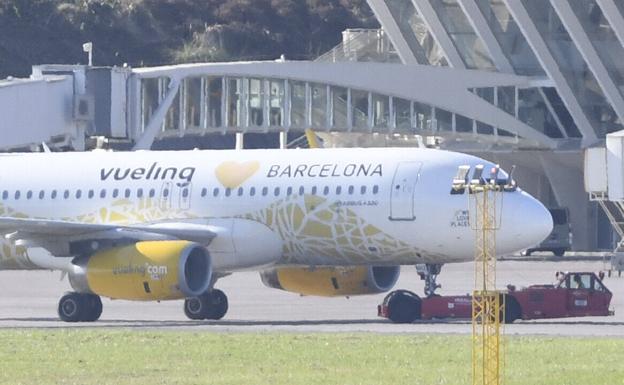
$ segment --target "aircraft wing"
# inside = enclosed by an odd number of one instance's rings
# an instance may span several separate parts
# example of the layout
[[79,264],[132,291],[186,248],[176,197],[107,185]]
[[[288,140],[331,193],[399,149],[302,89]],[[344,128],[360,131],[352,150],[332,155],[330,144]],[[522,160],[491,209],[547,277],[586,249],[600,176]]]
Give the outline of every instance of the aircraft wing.
[[[181,239],[200,243],[206,245],[212,241],[223,229],[219,227],[194,223],[178,222],[165,222],[143,225],[94,224],[56,220],[16,218],[10,217],[0,217],[0,234],[5,234],[6,238],[29,244],[34,244],[48,249],[56,255],[64,255],[63,249],[69,250],[69,245],[76,242],[123,239],[138,240],[150,240]],[[57,247],[66,243],[67,247]]]

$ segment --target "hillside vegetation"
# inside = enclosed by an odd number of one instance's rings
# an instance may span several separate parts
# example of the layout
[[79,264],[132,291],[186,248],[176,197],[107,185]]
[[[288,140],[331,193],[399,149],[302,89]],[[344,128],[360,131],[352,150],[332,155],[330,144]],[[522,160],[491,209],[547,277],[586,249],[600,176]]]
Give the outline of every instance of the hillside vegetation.
[[92,40],[94,44],[94,65],[121,65],[125,63],[134,66],[187,62],[236,60],[271,60],[284,54],[291,59],[311,59],[326,51],[341,40],[340,34],[345,28],[376,27],[377,23],[365,0],[80,0],[69,1],[53,0],[1,0],[0,5],[0,77],[29,75],[32,64],[53,63],[73,64],[86,62],[86,56],[82,51],[82,43]]

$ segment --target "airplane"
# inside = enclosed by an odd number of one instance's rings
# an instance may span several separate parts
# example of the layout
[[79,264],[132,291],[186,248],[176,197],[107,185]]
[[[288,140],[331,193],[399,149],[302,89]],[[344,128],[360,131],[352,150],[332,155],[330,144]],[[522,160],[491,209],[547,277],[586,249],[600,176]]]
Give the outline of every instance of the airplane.
[[222,319],[228,310],[227,295],[214,286],[220,278],[241,271],[259,271],[264,285],[305,295],[346,296],[387,292],[395,285],[402,265],[422,266],[428,296],[433,294],[442,264],[468,261],[473,258],[475,231],[470,227],[469,192],[451,187],[458,170],[478,172],[482,182],[505,185],[500,213],[501,225],[497,233],[497,255],[515,252],[540,242],[552,231],[552,217],[541,203],[515,185],[515,180],[492,163],[471,155],[432,149],[406,148],[337,149],[144,151],[116,152],[97,150],[91,152],[0,154],[0,258],[0,270],[23,269],[58,270],[67,275],[73,291],[60,297],[57,315],[65,322],[90,322],[98,320],[102,312],[101,297],[141,301],[184,300],[184,312],[189,319]]

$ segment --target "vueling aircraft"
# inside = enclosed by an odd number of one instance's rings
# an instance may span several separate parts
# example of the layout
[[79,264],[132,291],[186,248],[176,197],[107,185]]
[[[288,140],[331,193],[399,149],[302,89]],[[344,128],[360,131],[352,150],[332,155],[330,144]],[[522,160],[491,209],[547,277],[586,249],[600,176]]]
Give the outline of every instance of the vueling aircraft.
[[[541,203],[517,187],[511,177],[491,163],[469,155],[430,149],[386,148],[380,149],[241,150],[157,152],[159,151],[15,154],[0,155],[0,232],[4,235],[0,249],[0,269],[58,269],[67,275],[74,291],[63,295],[58,304],[59,318],[69,322],[98,320],[102,312],[101,296],[123,300],[154,301],[184,299],[184,312],[190,319],[220,319],[228,312],[227,296],[215,287],[221,277],[241,271],[258,271],[267,286],[306,295],[345,296],[386,292],[395,285],[401,265],[423,265],[429,294],[436,288],[435,279],[442,264],[473,259],[475,232],[470,223],[470,191],[451,188],[460,166],[479,181],[503,185],[499,214],[501,227],[497,232],[497,254],[509,253],[537,244],[551,232],[552,218]],[[32,250],[46,250],[35,256]]]

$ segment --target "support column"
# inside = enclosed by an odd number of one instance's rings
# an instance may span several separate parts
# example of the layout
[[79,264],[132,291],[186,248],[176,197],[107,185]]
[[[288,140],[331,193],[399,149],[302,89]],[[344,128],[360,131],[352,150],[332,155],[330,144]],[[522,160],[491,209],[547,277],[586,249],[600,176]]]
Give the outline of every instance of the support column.
[[235,149],[238,150],[242,150],[244,147],[244,134],[240,132],[237,132],[235,138],[236,136]]
[[[570,155],[566,154],[547,153],[543,153],[539,156],[543,168],[548,179],[549,179],[552,190],[559,205],[568,209],[573,238],[573,242],[572,246],[573,250],[594,250],[596,247],[595,220],[595,210],[591,210],[588,197],[584,190],[584,181],[582,168],[582,153]],[[581,163],[581,167],[573,167],[577,162]],[[572,159],[569,157],[575,157],[579,159]]]

